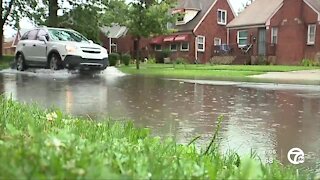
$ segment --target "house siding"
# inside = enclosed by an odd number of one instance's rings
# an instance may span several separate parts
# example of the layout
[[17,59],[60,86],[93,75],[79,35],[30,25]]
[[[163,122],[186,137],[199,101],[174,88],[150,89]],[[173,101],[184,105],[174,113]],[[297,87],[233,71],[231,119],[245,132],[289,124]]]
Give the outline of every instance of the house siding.
[[305,21],[306,28],[305,33],[305,42],[307,42],[308,25],[311,24],[316,24],[316,35],[315,44],[313,45],[307,45],[307,43],[305,43],[305,53],[304,58],[311,59],[318,59],[320,55],[320,27],[318,21],[318,14],[311,9],[308,5],[304,3],[303,8],[303,18]]
[[[319,59],[320,55],[320,29],[318,19],[318,14],[311,8],[302,0],[284,0],[281,8],[271,17],[270,22],[266,22],[267,25],[262,25],[266,30],[266,42],[267,52],[266,56],[271,56],[276,57],[275,64],[296,65],[301,64],[302,59],[306,58],[311,59]],[[237,30],[248,30],[248,43],[253,44],[253,48],[249,55],[258,56],[258,43],[259,33],[258,35],[259,28],[242,27],[241,29],[230,29],[230,45],[235,47],[232,45],[237,44]],[[308,25],[310,24],[316,24],[316,39],[314,45],[307,45]],[[278,28],[278,37],[277,44],[271,44],[271,30],[274,26]],[[256,37],[256,41],[252,40]]]
[[278,43],[276,46],[276,58],[277,56],[276,64],[285,64],[292,65],[300,63],[304,56],[304,46],[305,48],[307,34],[305,33],[306,31],[302,14],[302,9],[303,11],[302,4],[303,4],[302,0],[284,0],[284,4],[271,20],[270,27],[278,27]]
[[[126,36],[118,38],[119,39],[112,39],[111,42],[117,44],[117,53],[124,54],[129,54],[132,56],[130,57],[135,57],[134,47],[134,43],[133,38],[131,35],[126,35]],[[148,55],[152,53],[153,53],[153,49],[151,45],[149,43],[149,39],[143,38],[141,38],[139,47],[140,51],[140,57],[142,58],[150,56]],[[108,37],[107,37],[102,33],[100,33],[100,38],[102,42],[102,46],[108,50],[109,53],[110,51],[110,46],[109,42],[110,42]]]
[[214,47],[214,38],[221,38],[221,43],[226,45],[227,41],[227,30],[226,25],[221,25],[217,23],[217,13],[218,9],[226,10],[227,12],[227,25],[234,17],[233,13],[231,9],[231,8],[228,3],[227,0],[217,0],[216,4],[214,6],[199,26],[194,33],[195,33],[196,36],[205,36],[205,52],[198,52],[198,62],[203,63],[208,63],[212,55]]
[[[226,0],[217,0],[214,6],[211,10],[203,20],[196,30],[192,30],[177,32],[173,35],[186,34],[190,35],[188,40],[189,46],[189,51],[180,51],[180,42],[174,42],[174,44],[178,44],[178,50],[170,52],[170,57],[173,61],[178,58],[182,58],[186,59],[190,63],[195,63],[197,58],[197,63],[205,63],[209,62],[210,58],[212,57],[213,53],[214,37],[221,38],[222,43],[227,43],[227,30],[225,25],[219,25],[217,22],[217,10],[222,9],[227,11],[227,23],[234,19],[234,15],[231,8]],[[132,36],[128,35],[117,39],[113,39],[112,42],[117,43],[118,53],[130,53],[133,57],[133,41]],[[141,57],[155,57],[158,59],[157,57],[161,57],[161,51],[154,51],[154,45],[150,44],[152,38],[147,39],[143,39],[140,45],[141,50]],[[197,52],[198,56],[196,57],[196,36],[199,35],[205,36],[205,52]],[[102,45],[109,50],[109,42],[108,38],[101,34]],[[163,42],[162,44],[162,49],[170,49],[170,43]]]

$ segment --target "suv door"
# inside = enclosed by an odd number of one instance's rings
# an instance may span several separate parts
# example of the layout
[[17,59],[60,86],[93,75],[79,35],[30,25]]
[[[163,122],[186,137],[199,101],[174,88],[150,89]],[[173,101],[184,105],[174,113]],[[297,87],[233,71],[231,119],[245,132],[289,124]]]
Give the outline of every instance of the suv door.
[[38,32],[38,29],[33,30],[29,31],[28,36],[28,38],[22,42],[23,50],[24,55],[26,60],[29,61],[35,61],[35,52],[33,47],[35,47],[37,43],[36,37]]
[[44,36],[47,38],[47,42],[49,40],[48,37],[49,37],[47,33],[44,29],[40,29],[37,34],[35,46],[33,46],[32,55],[33,53],[34,59],[34,60],[40,63],[42,63],[46,64],[47,60],[47,46],[46,42],[42,41],[39,40],[39,37]]

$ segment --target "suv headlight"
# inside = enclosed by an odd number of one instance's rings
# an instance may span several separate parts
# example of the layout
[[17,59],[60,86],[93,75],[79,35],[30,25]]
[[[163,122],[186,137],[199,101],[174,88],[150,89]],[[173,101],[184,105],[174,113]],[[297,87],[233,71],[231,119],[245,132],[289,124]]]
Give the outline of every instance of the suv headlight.
[[77,51],[77,47],[75,46],[70,45],[66,45],[66,47],[65,47],[67,52],[69,53],[73,53]]
[[101,52],[105,54],[109,54],[108,53],[107,49],[103,48],[101,48]]

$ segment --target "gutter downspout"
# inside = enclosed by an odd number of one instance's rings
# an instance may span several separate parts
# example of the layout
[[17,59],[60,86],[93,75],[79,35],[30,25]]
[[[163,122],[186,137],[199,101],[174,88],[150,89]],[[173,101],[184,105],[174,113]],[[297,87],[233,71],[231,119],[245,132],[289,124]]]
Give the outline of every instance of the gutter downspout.
[[227,28],[227,45],[229,45],[229,41],[230,37],[229,38],[230,34],[230,30],[231,29]]
[[198,57],[197,44],[197,37],[194,32],[193,30],[192,33],[194,35],[195,39],[194,38],[195,45],[194,43],[195,47],[195,62],[199,63],[198,62]]

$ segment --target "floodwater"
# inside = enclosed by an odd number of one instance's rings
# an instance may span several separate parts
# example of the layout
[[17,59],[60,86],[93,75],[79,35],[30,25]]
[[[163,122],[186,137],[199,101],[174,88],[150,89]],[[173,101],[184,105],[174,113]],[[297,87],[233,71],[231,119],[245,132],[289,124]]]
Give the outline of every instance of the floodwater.
[[320,85],[297,85],[262,83],[254,83],[219,81],[203,81],[155,78],[123,75],[110,67],[105,73],[93,76],[82,76],[64,71],[53,72],[49,70],[32,70],[28,72],[18,72],[14,70],[5,70],[0,73],[0,93],[3,92],[7,96],[22,102],[35,102],[45,107],[57,107],[72,115],[88,117],[95,119],[107,117],[112,117],[121,120],[132,119],[137,126],[151,128],[154,136],[171,137],[182,143],[187,143],[197,136],[201,136],[197,143],[204,147],[208,144],[219,116],[224,116],[220,138],[222,150],[232,149],[242,154],[249,154],[251,150],[255,151],[263,158],[273,154],[280,161],[288,164],[287,153],[293,147],[301,148],[305,154],[305,163],[297,166],[307,167],[319,172],[320,168]]

